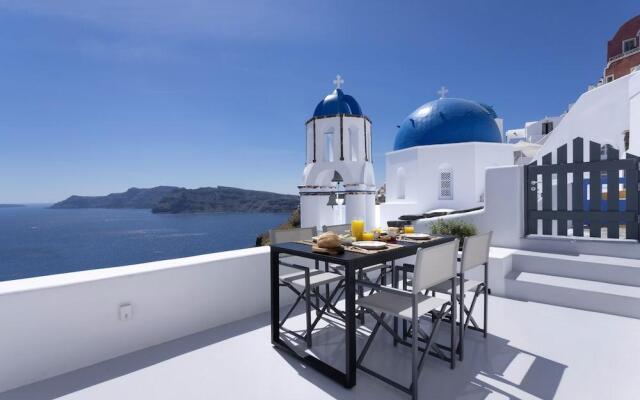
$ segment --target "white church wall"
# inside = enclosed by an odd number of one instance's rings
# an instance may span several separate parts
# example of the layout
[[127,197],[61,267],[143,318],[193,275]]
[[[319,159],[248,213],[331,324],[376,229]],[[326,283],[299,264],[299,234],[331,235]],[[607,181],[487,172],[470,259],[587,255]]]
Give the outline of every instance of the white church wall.
[[[419,189],[418,203],[420,203],[423,212],[439,208],[461,209],[474,207],[478,205],[476,194],[477,183],[475,174],[471,172],[476,167],[474,143],[458,143],[452,144],[423,146],[417,147],[419,161],[418,165],[419,175],[416,180],[409,184],[416,185]],[[440,173],[446,170],[452,171],[453,192],[451,199],[446,199],[441,196]]]
[[523,193],[523,166],[505,166],[501,167],[486,168],[486,201],[484,210],[461,214],[457,214],[435,218],[416,221],[416,230],[423,232],[430,232],[430,226],[436,221],[441,219],[448,220],[462,220],[472,223],[477,226],[479,232],[494,231],[492,245],[501,247],[514,248],[519,248],[521,238],[524,234]]
[[[562,145],[570,142],[576,137],[582,137],[587,144],[592,141],[604,144],[610,144],[616,148],[623,148],[623,133],[630,128],[630,90],[634,87],[629,83],[640,74],[636,73],[623,77],[582,94],[553,131],[538,153],[537,160],[540,162],[543,155],[553,152],[553,162],[556,161],[555,150]],[[588,159],[588,144],[585,148],[585,159]],[[572,160],[572,153],[570,147],[568,157],[570,163]]]
[[387,153],[386,158],[386,164],[387,186],[386,190],[387,202],[392,202],[397,201],[401,202],[408,201],[417,201],[419,195],[417,181],[418,183],[418,177],[417,152],[416,148],[411,148]]

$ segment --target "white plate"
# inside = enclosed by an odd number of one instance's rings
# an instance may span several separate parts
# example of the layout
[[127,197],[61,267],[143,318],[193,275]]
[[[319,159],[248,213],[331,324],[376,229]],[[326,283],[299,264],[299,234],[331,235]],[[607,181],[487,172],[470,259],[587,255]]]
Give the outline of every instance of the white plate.
[[415,240],[426,240],[430,238],[430,235],[423,233],[407,233],[409,234],[405,234],[404,237]]
[[387,245],[385,242],[375,241],[356,241],[352,243],[353,246],[369,250],[376,250],[383,249],[387,247]]

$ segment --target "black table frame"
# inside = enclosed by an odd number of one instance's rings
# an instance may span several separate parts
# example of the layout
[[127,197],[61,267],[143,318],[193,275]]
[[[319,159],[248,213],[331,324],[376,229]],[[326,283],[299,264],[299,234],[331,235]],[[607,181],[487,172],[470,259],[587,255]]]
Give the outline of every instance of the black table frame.
[[[373,254],[364,254],[346,251],[344,254],[335,256],[312,253],[310,245],[296,242],[283,243],[271,246],[270,261],[271,310],[271,341],[274,346],[316,370],[347,388],[352,388],[356,383],[356,272],[367,266],[390,262],[406,257],[414,255],[419,248],[430,247],[448,242],[455,239],[452,237],[437,237],[424,242],[397,242],[403,246]],[[345,342],[346,370],[343,372],[309,354],[302,356],[292,349],[281,339],[279,326],[280,316],[279,271],[281,254],[285,254],[314,260],[343,265],[345,273]],[[394,269],[393,274],[396,287],[399,280],[395,278],[398,272]]]

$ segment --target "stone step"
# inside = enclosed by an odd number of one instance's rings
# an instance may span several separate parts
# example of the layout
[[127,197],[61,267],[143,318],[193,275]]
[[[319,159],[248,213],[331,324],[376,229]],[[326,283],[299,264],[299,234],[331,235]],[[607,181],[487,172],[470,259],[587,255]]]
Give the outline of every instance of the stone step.
[[590,255],[569,255],[524,251],[519,251],[513,255],[513,271],[525,272],[588,280],[625,285],[640,286],[640,260],[614,257]]
[[531,301],[573,308],[599,312],[635,318],[640,318],[640,286],[632,285],[615,284],[606,282],[519,271],[513,271],[508,274],[505,284],[507,297],[520,300]]

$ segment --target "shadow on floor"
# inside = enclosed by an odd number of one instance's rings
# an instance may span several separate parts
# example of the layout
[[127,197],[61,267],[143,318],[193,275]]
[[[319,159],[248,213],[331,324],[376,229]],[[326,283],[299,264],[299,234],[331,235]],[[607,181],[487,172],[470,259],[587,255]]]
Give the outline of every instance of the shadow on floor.
[[[496,394],[501,398],[518,399],[553,399],[567,367],[560,363],[511,346],[508,340],[494,335],[484,338],[480,332],[468,331],[465,341],[465,358],[463,362],[458,362],[455,370],[451,370],[448,363],[433,357],[427,357],[420,378],[420,397],[432,399],[485,399]],[[279,354],[303,377],[336,399],[408,399],[408,396],[360,370],[357,375],[357,386],[350,391],[327,378],[321,377],[317,372],[284,353]],[[403,346],[394,347],[391,336],[381,331],[374,341],[364,361],[364,365],[397,381],[409,386],[411,374],[411,349]],[[344,332],[340,323],[328,317],[323,327],[314,333],[314,346],[310,352],[339,369],[344,371]],[[357,354],[359,355],[372,324],[369,320],[367,326],[359,328],[357,338]],[[438,342],[444,344],[448,342],[448,325],[441,330]],[[286,339],[301,352],[304,346],[292,339]]]

